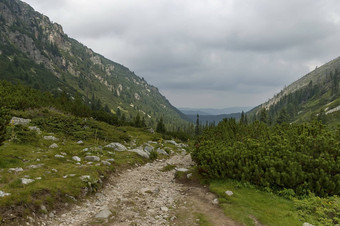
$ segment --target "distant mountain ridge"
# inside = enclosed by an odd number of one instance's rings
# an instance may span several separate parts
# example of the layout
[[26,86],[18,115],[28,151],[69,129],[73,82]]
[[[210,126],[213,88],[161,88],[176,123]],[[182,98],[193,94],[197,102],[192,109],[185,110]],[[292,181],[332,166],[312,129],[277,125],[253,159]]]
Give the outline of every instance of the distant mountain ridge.
[[113,113],[117,113],[131,120],[138,114],[143,117],[150,126],[154,126],[161,116],[166,124],[182,125],[185,121],[185,116],[178,110],[161,94],[157,88],[151,85],[124,66],[109,60],[80,43],[64,34],[62,26],[51,22],[48,17],[37,12],[27,4],[18,0],[0,0],[0,79],[4,79],[14,82],[19,82],[42,90],[46,90],[58,95],[64,92],[71,97],[79,96],[88,104],[96,102],[101,105],[106,105]]
[[184,108],[178,108],[180,111],[187,115],[197,115],[195,114],[204,115],[219,115],[226,114],[239,113],[243,111],[246,112],[252,109],[254,107],[232,107],[220,109],[210,108],[188,108],[182,107]]

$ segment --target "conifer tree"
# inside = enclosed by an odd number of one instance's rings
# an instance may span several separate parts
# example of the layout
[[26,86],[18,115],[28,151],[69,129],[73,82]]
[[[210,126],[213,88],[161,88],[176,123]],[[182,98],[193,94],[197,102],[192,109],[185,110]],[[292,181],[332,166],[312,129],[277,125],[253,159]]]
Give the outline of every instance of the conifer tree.
[[6,138],[6,127],[9,122],[8,111],[2,107],[0,109],[0,146],[2,145]]

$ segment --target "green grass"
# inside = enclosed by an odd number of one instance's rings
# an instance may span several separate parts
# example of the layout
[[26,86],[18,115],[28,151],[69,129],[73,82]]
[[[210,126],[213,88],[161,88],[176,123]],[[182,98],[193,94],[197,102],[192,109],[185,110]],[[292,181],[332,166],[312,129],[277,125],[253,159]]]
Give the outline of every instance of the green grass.
[[203,226],[213,226],[212,222],[211,224],[210,222],[207,217],[208,216],[203,215],[205,214],[199,213],[195,213],[194,216],[200,221],[197,221],[198,225]]
[[[253,216],[263,224],[268,225],[297,225],[301,226],[303,222],[300,221],[294,206],[294,202],[270,193],[258,190],[252,187],[243,186],[238,182],[229,180],[231,181],[212,181],[209,187],[212,192],[218,194],[221,207],[222,207],[226,215],[234,220],[246,225],[254,225],[254,223],[250,216]],[[226,189],[233,191],[234,195],[230,197],[225,194]]]

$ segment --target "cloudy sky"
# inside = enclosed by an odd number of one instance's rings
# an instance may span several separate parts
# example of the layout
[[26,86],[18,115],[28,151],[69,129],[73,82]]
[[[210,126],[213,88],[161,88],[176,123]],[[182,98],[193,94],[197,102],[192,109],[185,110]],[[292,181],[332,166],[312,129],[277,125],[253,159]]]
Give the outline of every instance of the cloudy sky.
[[283,88],[315,68],[335,58],[340,56],[340,0],[188,0],[25,0],[37,10],[63,26],[65,33],[110,59],[126,66],[153,85],[157,86],[175,107],[205,107],[222,108],[236,106],[255,106],[269,99]]

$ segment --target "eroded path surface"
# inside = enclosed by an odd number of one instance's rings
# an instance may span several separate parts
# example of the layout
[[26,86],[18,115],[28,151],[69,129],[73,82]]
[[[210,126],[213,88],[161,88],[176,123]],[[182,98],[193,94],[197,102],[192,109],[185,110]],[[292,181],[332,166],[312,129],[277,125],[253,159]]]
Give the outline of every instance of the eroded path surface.
[[52,220],[44,222],[45,225],[58,225],[62,226],[77,225],[179,225],[199,225],[199,214],[205,215],[210,222],[215,225],[237,225],[229,219],[225,217],[223,213],[217,206],[212,204],[212,200],[216,197],[201,187],[192,187],[176,182],[174,178],[175,170],[164,172],[160,170],[168,164],[175,165],[179,168],[184,167],[190,167],[193,163],[189,155],[176,155],[166,160],[159,160],[134,169],[125,171],[118,176],[112,176],[106,186],[93,197],[76,206],[64,213],[60,213],[57,217]]

